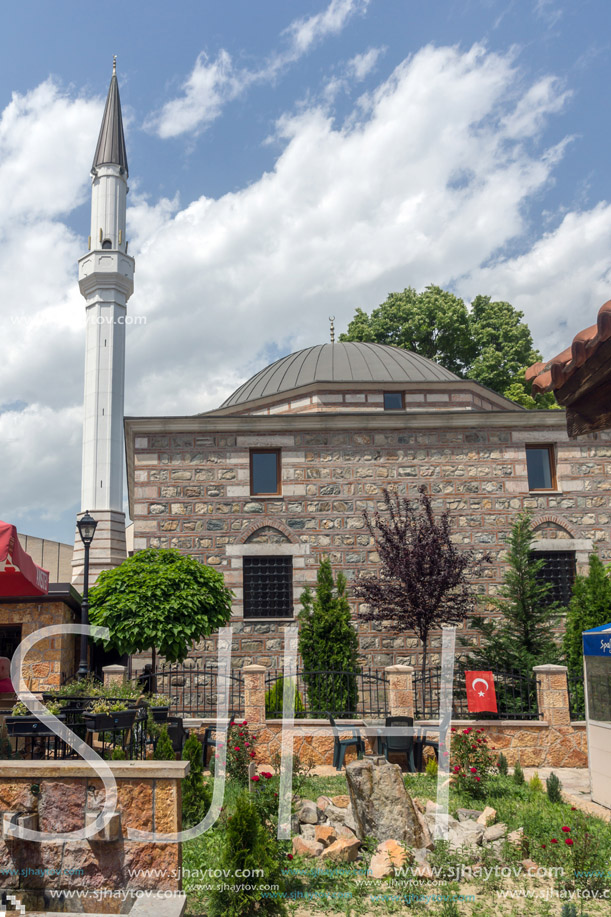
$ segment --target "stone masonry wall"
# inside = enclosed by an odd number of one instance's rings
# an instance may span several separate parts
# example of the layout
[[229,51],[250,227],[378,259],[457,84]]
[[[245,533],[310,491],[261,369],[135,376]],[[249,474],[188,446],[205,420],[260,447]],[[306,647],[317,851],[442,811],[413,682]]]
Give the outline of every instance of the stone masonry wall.
[[[63,678],[73,674],[75,667],[75,637],[71,635],[64,635],[40,641],[25,657],[23,668],[25,677],[31,689],[35,692],[59,686]],[[41,627],[74,622],[74,611],[62,601],[38,603],[34,602],[0,603],[0,625],[22,625],[22,639]]]
[[[283,620],[242,620],[242,557],[250,550],[293,554],[295,613],[303,586],[314,583],[319,560],[325,555],[352,580],[362,570],[375,570],[378,558],[361,513],[381,505],[383,486],[413,498],[422,484],[433,497],[435,510],[449,509],[457,543],[493,554],[494,561],[477,587],[482,595],[496,593],[502,578],[504,541],[518,512],[530,511],[540,544],[576,549],[578,570],[585,570],[589,550],[596,546],[603,561],[611,560],[609,495],[611,490],[611,434],[600,434],[569,442],[562,412],[555,417],[545,417],[541,429],[534,428],[532,415],[511,413],[500,423],[498,414],[443,415],[438,426],[417,428],[417,417],[406,418],[404,428],[390,429],[369,417],[341,419],[353,429],[333,429],[336,419],[326,417],[326,428],[311,432],[295,430],[296,417],[287,418],[287,428],[277,432],[261,432],[257,425],[271,418],[252,418],[252,432],[244,432],[244,417],[235,432],[218,431],[208,429],[215,419],[205,417],[206,431],[134,435],[132,511],[135,525],[134,548],[171,547],[195,556],[222,571],[235,594],[233,664],[240,667],[256,661],[273,668],[281,664]],[[397,663],[417,663],[419,643],[413,634],[390,632],[370,623],[358,627],[363,664],[378,668]],[[282,449],[282,496],[252,498],[249,483],[249,449],[255,447]],[[525,446],[534,443],[556,444],[558,492],[528,493]],[[213,639],[194,647],[194,654],[205,655],[215,652]]]

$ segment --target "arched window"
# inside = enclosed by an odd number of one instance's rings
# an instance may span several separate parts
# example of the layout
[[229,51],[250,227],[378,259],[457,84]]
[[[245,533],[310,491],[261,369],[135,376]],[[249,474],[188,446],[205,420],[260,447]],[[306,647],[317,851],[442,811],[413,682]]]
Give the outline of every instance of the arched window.
[[102,249],[111,249],[112,245],[111,240],[107,239],[105,239],[102,243]]

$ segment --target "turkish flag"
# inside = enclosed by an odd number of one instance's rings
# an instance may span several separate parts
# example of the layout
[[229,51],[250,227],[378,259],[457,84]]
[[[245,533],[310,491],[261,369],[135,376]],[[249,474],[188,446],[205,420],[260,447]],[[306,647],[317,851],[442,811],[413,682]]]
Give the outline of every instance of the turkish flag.
[[469,671],[465,673],[468,710],[473,713],[482,712],[498,712],[493,672],[489,671]]

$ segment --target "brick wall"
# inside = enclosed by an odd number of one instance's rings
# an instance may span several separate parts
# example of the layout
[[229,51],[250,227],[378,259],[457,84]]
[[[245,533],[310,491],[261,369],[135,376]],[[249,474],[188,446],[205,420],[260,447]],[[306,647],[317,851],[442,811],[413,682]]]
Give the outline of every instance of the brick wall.
[[[477,587],[482,594],[497,592],[503,571],[503,541],[519,511],[528,510],[533,516],[537,536],[548,545],[555,539],[576,549],[578,569],[584,569],[590,549],[596,545],[603,560],[611,560],[609,497],[611,486],[611,434],[600,434],[569,442],[562,412],[485,413],[391,418],[385,415],[275,417],[195,418],[180,432],[180,419],[170,419],[168,433],[153,420],[128,429],[131,504],[136,549],[152,546],[176,548],[220,569],[236,595],[234,610],[234,666],[258,662],[274,667],[281,660],[281,621],[242,621],[242,558],[249,546],[269,542],[270,551],[293,553],[295,606],[303,586],[314,583],[319,559],[325,555],[352,580],[361,570],[375,570],[378,558],[363,522],[362,511],[379,506],[385,485],[411,497],[423,483],[433,498],[436,510],[450,510],[457,543],[493,553],[495,561]],[[391,664],[417,662],[418,642],[412,634],[387,632],[371,624],[360,626],[360,646],[364,663],[378,668]],[[249,495],[249,448],[259,446],[282,449],[283,496],[260,499]],[[528,493],[525,444],[556,443],[559,492]],[[214,641],[204,641],[194,652],[204,655],[214,650]]]

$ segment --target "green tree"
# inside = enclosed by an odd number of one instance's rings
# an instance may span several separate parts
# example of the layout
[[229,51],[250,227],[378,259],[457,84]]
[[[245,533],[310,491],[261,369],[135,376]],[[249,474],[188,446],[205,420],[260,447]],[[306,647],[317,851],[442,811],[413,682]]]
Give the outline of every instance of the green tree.
[[182,759],[190,762],[189,774],[182,780],[182,809],[183,819],[186,827],[190,827],[199,823],[203,818],[211,803],[211,790],[203,778],[203,766],[202,745],[195,733],[191,733],[183,748]]
[[[559,621],[561,609],[557,603],[549,601],[550,584],[541,580],[544,561],[534,559],[532,549],[533,536],[530,516],[525,512],[517,517],[508,540],[507,567],[498,598],[488,598],[487,602],[501,615],[494,617],[475,615],[469,621],[470,628],[480,634],[482,644],[468,656],[469,667],[502,672],[512,671],[530,677],[534,665],[559,662],[561,650],[555,634]],[[461,645],[472,648],[472,643],[462,638]]]
[[532,396],[524,377],[525,369],[542,357],[534,348],[530,330],[523,320],[523,313],[504,301],[492,301],[489,296],[476,295],[469,311],[463,300],[437,286],[430,285],[419,294],[412,288],[389,294],[388,299],[369,314],[358,308],[345,334],[340,335],[340,340],[368,341],[393,345],[407,349],[433,360],[461,377],[473,379],[529,409],[558,407],[552,394]]
[[[355,674],[361,670],[358,661],[358,637],[352,622],[349,602],[347,597],[345,576],[339,571],[335,583],[330,560],[325,558],[319,564],[315,596],[307,586],[300,598],[302,609],[299,615],[299,651],[303,662],[309,709],[317,711],[355,712],[357,708],[358,690]],[[347,674],[339,677],[331,672],[341,672]]]
[[[227,822],[222,851],[220,865],[224,877],[210,895],[208,909],[209,917],[250,917],[254,914],[261,915],[285,915],[287,911],[286,903],[281,896],[284,890],[284,882],[278,858],[279,852],[276,842],[266,831],[261,822],[256,805],[247,792],[242,792],[237,798],[235,808]],[[237,890],[229,893],[221,886],[225,883],[237,885]],[[272,897],[267,890],[272,886],[277,886],[276,897]],[[259,878],[258,870],[263,870],[263,877]],[[239,876],[251,876],[246,881]]]
[[193,644],[228,622],[231,615],[231,591],[225,586],[221,573],[177,551],[152,548],[135,553],[116,568],[101,573],[90,594],[90,623],[108,627],[111,635],[108,644],[124,655],[153,650],[153,671],[156,651],[170,662],[182,661]]
[[578,576],[573,586],[573,594],[567,611],[566,628],[563,642],[566,660],[570,675],[575,679],[572,686],[574,701],[583,707],[584,701],[583,670],[583,655],[582,632],[597,626],[608,623],[611,619],[611,579],[609,566],[605,566],[598,555],[594,552],[589,559],[589,570],[587,576]]

